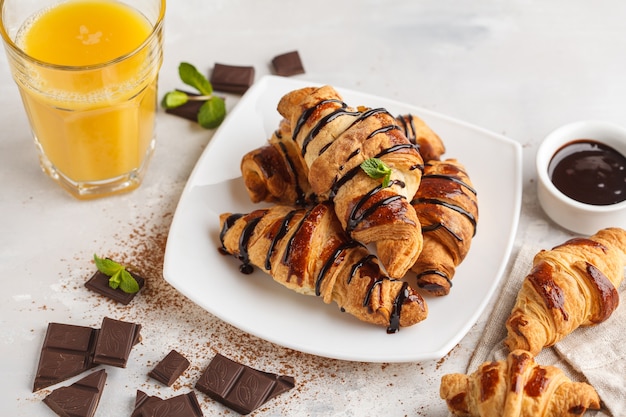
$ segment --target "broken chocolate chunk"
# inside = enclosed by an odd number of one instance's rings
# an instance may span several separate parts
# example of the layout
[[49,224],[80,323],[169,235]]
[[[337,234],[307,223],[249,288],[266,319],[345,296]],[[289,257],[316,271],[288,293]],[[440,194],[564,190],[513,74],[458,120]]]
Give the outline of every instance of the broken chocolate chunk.
[[102,364],[125,368],[133,346],[139,342],[141,325],[105,317],[102,322],[95,346],[93,362],[96,364]]
[[149,417],[156,416],[179,417],[202,417],[203,413],[196,396],[193,391],[165,399],[154,396],[150,396],[137,389],[135,407],[131,417]]
[[149,372],[149,376],[170,387],[179,376],[189,367],[190,363],[184,356],[175,350],[171,350],[166,357],[157,364],[153,370]]
[[[96,271],[92,277],[85,283],[85,287],[95,292],[105,296],[113,300],[125,305],[129,304],[136,295],[138,293],[126,293],[119,287],[115,289],[109,285],[109,281],[110,277],[100,271]],[[140,290],[144,285],[145,279],[131,272],[129,272],[133,278],[137,281]]]
[[243,94],[253,84],[255,73],[254,67],[250,66],[238,66],[216,63],[211,74],[210,79],[213,89],[218,91],[239,94]]
[[88,327],[57,323],[49,323],[42,348],[34,382],[33,392],[68,379],[96,366],[93,362],[93,358],[96,341],[99,330]]
[[78,417],[92,417],[94,416],[102,394],[105,384],[107,375],[104,368],[91,374],[81,379],[69,386],[58,388],[45,397],[43,401],[49,407],[58,415],[63,417],[67,416]]
[[211,361],[195,386],[199,390],[215,400],[243,415],[250,413],[271,399],[293,388],[295,384],[294,377],[276,375],[272,373],[260,371],[229,359],[218,353]]
[[298,51],[293,51],[291,52],[285,53],[277,56],[272,59],[272,65],[273,65],[275,74],[281,76],[290,76],[304,73],[305,71],[301,60]]

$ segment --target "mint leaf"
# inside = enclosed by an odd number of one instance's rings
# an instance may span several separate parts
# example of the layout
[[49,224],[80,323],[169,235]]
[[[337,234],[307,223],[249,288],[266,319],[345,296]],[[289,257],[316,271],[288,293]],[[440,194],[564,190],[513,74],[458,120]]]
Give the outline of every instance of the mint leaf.
[[161,102],[162,107],[166,109],[170,109],[178,107],[188,102],[189,97],[186,93],[179,91],[172,91],[167,93],[166,93]]
[[121,277],[123,269],[120,269],[112,275],[110,277],[109,282],[109,286],[114,289],[117,289],[121,283]]
[[136,280],[132,276],[129,272],[124,269],[120,270],[120,279],[119,288],[123,291],[127,293],[135,293],[139,291],[139,286]]
[[218,127],[224,119],[226,115],[226,110],[225,101],[219,97],[212,96],[201,106],[198,115],[198,123],[203,127],[207,129],[212,129]]
[[213,91],[212,85],[211,84],[204,75],[199,72],[194,66],[188,63],[184,62],[179,65],[179,75],[182,81],[186,84],[196,89],[203,95],[211,95]]
[[109,280],[109,286],[114,289],[120,288],[123,291],[127,293],[135,293],[139,291],[139,284],[131,274],[120,264],[108,258],[100,258],[94,254],[94,259],[97,269],[102,273],[110,277]]
[[390,182],[391,173],[391,169],[381,160],[377,158],[370,158],[362,162],[360,166],[366,174],[372,178],[377,179],[383,178],[382,185],[383,187],[387,187]]
[[108,258],[100,258],[94,254],[94,259],[97,269],[104,274],[108,276],[112,276],[121,269],[124,269],[119,263],[115,262]]

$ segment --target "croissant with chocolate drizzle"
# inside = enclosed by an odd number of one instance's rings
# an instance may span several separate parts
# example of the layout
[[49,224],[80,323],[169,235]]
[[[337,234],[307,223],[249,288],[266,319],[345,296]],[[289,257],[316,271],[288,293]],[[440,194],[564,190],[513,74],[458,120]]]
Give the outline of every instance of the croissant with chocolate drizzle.
[[448,159],[443,161],[430,161],[426,163],[420,186],[411,203],[415,209],[421,224],[424,243],[423,249],[415,264],[411,267],[411,271],[416,273],[418,286],[429,293],[437,296],[449,294],[456,268],[464,259],[467,254],[476,231],[478,216],[477,194],[463,165],[455,159]]
[[243,181],[251,201],[254,203],[265,202],[301,206],[308,205],[317,202],[317,197],[310,186],[305,165],[294,146],[290,146],[286,142],[291,140],[291,129],[288,120],[282,119],[277,130],[275,130],[269,139],[267,145],[257,148],[245,154],[241,161],[241,169]]
[[[422,248],[422,239],[420,223],[410,201],[419,187],[423,166],[423,161],[415,145],[411,143],[391,115],[384,109],[357,109],[349,107],[343,102],[341,97],[330,85],[318,88],[310,87],[292,91],[281,98],[278,105],[278,112],[289,121],[292,131],[292,140],[287,142],[297,151],[306,166],[308,179],[313,191],[323,201],[331,201],[341,225],[351,238],[365,244],[375,243],[378,257],[391,277],[402,277],[415,262]],[[382,180],[369,177],[360,167],[361,163],[371,158],[380,158],[391,170],[390,184],[383,186]]]
[[542,250],[534,257],[532,269],[525,278],[511,313],[506,323],[507,333],[505,344],[511,349],[525,349],[536,355],[544,347],[553,345],[580,326],[594,325],[602,322],[610,316],[619,304],[619,294],[617,290],[623,281],[626,262],[626,230],[618,228],[605,228],[588,238],[574,238],[550,250]]
[[[289,146],[285,142],[293,139],[289,121],[283,118],[269,139],[267,145],[254,149],[243,156],[241,163],[241,171],[245,186],[250,198],[253,203],[265,202],[301,206],[313,204],[320,200],[313,191],[308,181],[308,171],[294,146]],[[438,159],[445,152],[445,147],[439,136],[428,127],[423,120],[413,114],[396,116],[396,121],[409,141],[417,146],[423,160]]]
[[590,384],[579,382],[574,382],[558,367],[538,365],[530,353],[523,350],[515,350],[509,354],[506,360],[483,363],[475,372],[469,375],[461,374],[447,374],[441,378],[440,395],[446,402],[450,411],[456,416],[477,417],[549,417],[582,416],[587,409],[600,409],[600,402],[597,392]]
[[294,208],[290,206],[278,205],[244,214],[223,213],[220,217],[222,251],[238,258],[242,264],[240,270],[249,274],[254,266],[271,275],[275,281],[299,293],[318,296],[326,303],[335,302],[346,312],[365,322],[386,326],[389,333],[394,333],[401,327],[410,326],[425,319],[427,315],[427,304],[406,282],[390,278],[383,273],[375,256],[369,253],[366,247],[350,238],[344,231],[335,214],[331,204],[325,203],[308,208]]

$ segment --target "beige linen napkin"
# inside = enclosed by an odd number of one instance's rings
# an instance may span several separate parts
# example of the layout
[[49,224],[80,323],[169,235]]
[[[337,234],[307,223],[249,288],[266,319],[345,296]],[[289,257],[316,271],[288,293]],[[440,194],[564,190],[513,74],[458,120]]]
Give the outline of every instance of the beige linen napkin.
[[[626,279],[620,287],[620,305],[608,320],[593,327],[581,327],[551,348],[546,348],[535,358],[540,365],[553,365],[562,369],[572,380],[589,382],[597,391],[603,403],[603,410],[598,412],[587,412],[589,416],[608,416],[619,417],[626,416],[626,336]],[[504,359],[509,352],[502,342],[506,336],[505,323],[514,305],[517,294],[525,277],[530,271],[534,255],[542,249],[534,246],[522,246],[488,320],[482,337],[468,366],[467,373],[474,372],[481,363],[487,361]]]

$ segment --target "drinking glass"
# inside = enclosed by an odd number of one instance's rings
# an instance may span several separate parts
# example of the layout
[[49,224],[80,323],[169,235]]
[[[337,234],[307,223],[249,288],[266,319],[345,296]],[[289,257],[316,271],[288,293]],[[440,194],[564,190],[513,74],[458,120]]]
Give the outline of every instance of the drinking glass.
[[[18,87],[28,118],[43,171],[71,194],[80,199],[100,197],[134,189],[140,185],[155,147],[155,119],[158,102],[157,91],[158,74],[162,61],[163,22],[166,0],[0,0],[0,29],[12,75]],[[70,27],[68,42],[59,41],[40,48],[38,42],[61,31],[51,29],[62,18],[67,20],[63,27]],[[77,7],[89,7],[89,24],[69,17]],[[128,50],[117,52],[121,41],[136,38],[137,43]],[[88,59],[66,47],[76,41],[81,52],[88,50]],[[112,21],[123,22],[113,29],[105,27],[107,17]],[[132,26],[122,17],[134,18]]]

